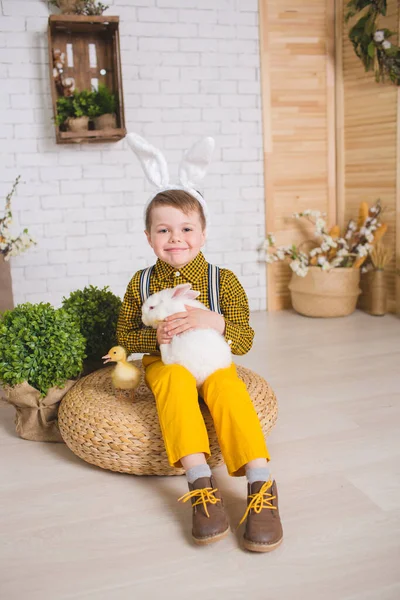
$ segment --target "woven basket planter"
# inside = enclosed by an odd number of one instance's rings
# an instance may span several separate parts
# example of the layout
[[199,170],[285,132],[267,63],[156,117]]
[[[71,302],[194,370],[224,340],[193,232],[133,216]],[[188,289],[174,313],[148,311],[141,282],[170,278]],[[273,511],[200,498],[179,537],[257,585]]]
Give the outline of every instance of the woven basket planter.
[[362,292],[359,288],[360,270],[349,268],[335,268],[328,272],[323,270],[319,267],[310,267],[306,276],[301,277],[293,273],[289,287],[291,294],[293,308],[302,315],[313,317],[340,317],[348,315],[355,311],[358,295]]
[[[66,395],[60,405],[58,423],[61,434],[66,444],[77,456],[90,463],[108,470],[138,475],[180,475],[184,470],[171,467],[168,462],[161,433],[154,397],[144,381],[144,371],[139,360],[135,365],[142,369],[142,380],[135,392],[135,401],[128,398],[117,398],[111,382],[111,374],[113,367],[105,368],[79,380]],[[277,420],[277,403],[275,395],[264,379],[248,369],[238,366],[238,375],[246,385],[260,420],[264,435],[266,437]],[[211,416],[205,404],[201,401],[201,409],[209,435],[211,455],[209,462],[211,467],[220,466],[223,462]]]
[[387,312],[387,290],[384,270],[380,269],[376,269],[365,273],[361,278],[361,283],[360,285],[362,293],[359,299],[359,308],[372,315],[377,316],[384,316]]

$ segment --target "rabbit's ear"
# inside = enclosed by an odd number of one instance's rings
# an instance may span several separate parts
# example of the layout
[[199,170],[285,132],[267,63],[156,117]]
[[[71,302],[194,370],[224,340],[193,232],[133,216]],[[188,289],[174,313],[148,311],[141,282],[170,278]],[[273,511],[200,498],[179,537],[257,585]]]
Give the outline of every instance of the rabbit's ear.
[[163,188],[167,186],[169,182],[169,176],[168,167],[164,156],[162,152],[147,142],[145,139],[134,133],[129,133],[126,137],[129,145],[138,158],[146,176],[149,181],[158,188]]
[[193,300],[197,298],[200,294],[200,292],[199,291],[191,290],[184,295],[185,300],[186,299],[188,299]]
[[186,293],[190,291],[191,290],[191,286],[190,282],[185,284],[180,284],[173,288],[172,293],[172,298],[180,298],[186,295]]
[[187,299],[193,299],[197,298],[200,294],[200,292],[191,289],[191,285],[192,284],[189,283],[185,284],[181,284],[177,286],[173,289],[172,298]]
[[210,163],[215,144],[213,137],[205,137],[197,142],[189,149],[185,153],[179,168],[179,180],[183,187],[195,188],[197,183],[203,179]]

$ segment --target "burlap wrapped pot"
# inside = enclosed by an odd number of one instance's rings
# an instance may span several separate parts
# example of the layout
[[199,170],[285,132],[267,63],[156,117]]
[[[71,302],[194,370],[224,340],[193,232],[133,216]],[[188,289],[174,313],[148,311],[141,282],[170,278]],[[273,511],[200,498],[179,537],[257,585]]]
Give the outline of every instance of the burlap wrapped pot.
[[75,384],[75,380],[67,380],[63,388],[50,388],[46,396],[42,397],[39,391],[26,382],[13,386],[4,386],[4,399],[16,408],[16,431],[20,437],[30,441],[53,442],[63,442],[57,423],[57,417],[59,405],[62,398],[71,388]]
[[93,119],[94,123],[95,130],[102,130],[113,129],[117,128],[116,114],[106,113]]
[[89,124],[89,117],[85,116],[81,116],[83,117],[73,118],[68,118],[67,121],[67,127],[69,131],[77,133],[83,132],[88,130]]

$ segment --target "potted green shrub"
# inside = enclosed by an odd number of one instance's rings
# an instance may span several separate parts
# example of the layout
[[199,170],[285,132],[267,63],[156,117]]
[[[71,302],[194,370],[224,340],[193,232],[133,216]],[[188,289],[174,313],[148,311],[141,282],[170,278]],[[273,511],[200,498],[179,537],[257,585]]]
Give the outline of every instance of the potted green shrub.
[[73,378],[81,373],[85,350],[85,340],[72,316],[66,310],[53,308],[50,304],[36,304],[25,303],[18,306],[2,315],[0,321],[0,381],[4,389],[7,401],[17,408],[16,423],[17,432],[22,438],[38,441],[62,441],[57,425],[57,414],[60,401],[74,383]]
[[94,126],[96,130],[105,129],[112,129],[117,127],[116,113],[117,107],[117,97],[104,85],[100,84],[97,92],[94,92]]
[[57,100],[57,115],[55,119],[56,124],[73,132],[78,132],[87,131],[89,126],[89,120],[95,116],[96,112],[96,105],[94,99],[95,92],[88,90],[84,90],[80,92],[76,91],[69,97],[62,97]]
[[68,298],[63,298],[62,307],[70,313],[74,320],[78,323],[80,330],[86,341],[86,353],[87,357],[84,363],[84,373],[86,374],[102,367],[103,363],[101,357],[107,353],[109,349],[116,344],[116,330],[119,312],[121,307],[121,299],[112,293],[107,286],[102,289],[100,289],[95,286],[88,286],[83,289],[72,292]]

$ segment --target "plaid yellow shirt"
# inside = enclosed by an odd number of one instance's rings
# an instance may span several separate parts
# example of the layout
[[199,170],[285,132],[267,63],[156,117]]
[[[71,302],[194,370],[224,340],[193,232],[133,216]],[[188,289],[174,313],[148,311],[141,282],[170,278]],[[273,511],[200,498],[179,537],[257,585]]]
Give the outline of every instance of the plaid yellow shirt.
[[[249,323],[249,309],[247,296],[242,286],[234,273],[226,269],[220,269],[220,307],[226,323],[225,338],[231,345],[233,354],[241,355],[247,353],[251,348],[254,336],[254,332]],[[154,353],[158,351],[155,329],[144,326],[141,316],[140,276],[142,271],[138,271],[129,282],[119,316],[117,328],[117,335],[118,343],[126,349],[128,353]],[[179,270],[158,259],[152,272],[150,280],[150,294],[184,283],[192,283],[192,289],[200,292],[198,300],[209,308],[208,289],[208,264],[201,251],[194,260]]]

